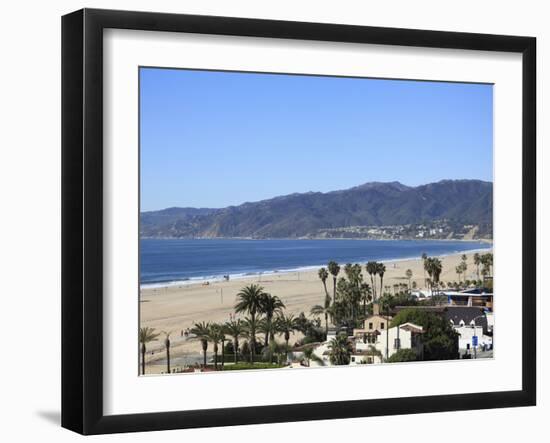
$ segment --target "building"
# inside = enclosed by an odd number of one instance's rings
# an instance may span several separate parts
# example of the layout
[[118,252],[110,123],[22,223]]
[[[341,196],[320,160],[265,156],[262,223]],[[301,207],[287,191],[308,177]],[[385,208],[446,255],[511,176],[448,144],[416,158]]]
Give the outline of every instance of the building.
[[447,297],[448,305],[453,306],[485,307],[492,310],[493,306],[493,293],[488,290],[481,288],[474,288],[461,291],[442,291],[441,293]]
[[492,349],[493,341],[492,337],[494,329],[493,313],[489,308],[480,306],[454,305],[447,305],[443,306],[403,306],[394,308],[397,313],[404,309],[411,309],[420,310],[433,313],[440,316],[450,323],[454,330],[459,334],[457,346],[457,351],[462,355],[471,353],[475,341],[474,336],[477,336],[478,348]]
[[355,346],[351,364],[370,363],[380,363],[382,360],[390,357],[400,349],[411,349],[415,350],[418,356],[422,359],[423,348],[422,341],[423,327],[411,323],[405,323],[398,326],[382,330],[376,330],[371,333],[365,334],[362,337],[354,336]]
[[488,349],[492,349],[493,341],[492,336],[493,332],[492,313],[488,312],[486,308],[472,307],[450,306],[444,311],[446,319],[450,322],[454,330],[459,333],[459,351],[462,355],[470,353],[476,347],[474,337],[477,337],[477,348]]
[[355,328],[353,331],[353,336],[362,336],[363,334],[367,334],[372,333],[377,330],[382,330],[387,329],[393,317],[380,314],[380,307],[378,303],[373,303],[373,314],[369,316],[364,320],[364,324],[363,328]]
[[[412,323],[406,323],[388,329],[388,318],[378,315],[373,314],[367,322],[367,328],[354,329],[352,335],[347,335],[353,346],[353,351],[350,357],[350,365],[381,363],[386,359],[390,357],[400,349],[413,349],[421,359],[423,355],[422,335],[424,332],[422,327]],[[322,360],[325,366],[330,366],[330,341],[338,334],[345,333],[346,329],[340,330],[334,329],[330,330],[326,341],[314,347],[314,354]],[[320,364],[312,361],[310,366],[317,366]],[[372,323],[372,329],[369,328],[369,323]]]

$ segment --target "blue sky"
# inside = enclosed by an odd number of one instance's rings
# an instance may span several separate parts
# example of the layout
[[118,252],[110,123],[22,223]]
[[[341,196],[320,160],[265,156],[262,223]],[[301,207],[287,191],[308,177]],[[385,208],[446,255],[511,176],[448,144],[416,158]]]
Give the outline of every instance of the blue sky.
[[478,179],[492,181],[493,107],[493,89],[491,85],[368,79],[140,68],[141,211],[175,207],[222,207],[298,192],[319,191],[323,192],[347,188],[371,181],[399,181],[407,185],[418,185],[445,179]]

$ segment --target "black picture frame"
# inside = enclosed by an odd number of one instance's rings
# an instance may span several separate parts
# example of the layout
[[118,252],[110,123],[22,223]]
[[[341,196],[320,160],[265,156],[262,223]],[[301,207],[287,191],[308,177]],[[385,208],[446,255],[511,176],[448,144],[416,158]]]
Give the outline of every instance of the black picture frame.
[[[83,9],[64,16],[62,20],[62,426],[82,434],[96,434],[311,420],[526,406],[536,405],[536,134],[536,38],[526,37],[371,27],[207,16]],[[103,110],[102,86],[103,60],[103,30],[108,28],[309,40],[509,52],[522,54],[523,74],[522,120],[523,190],[522,325],[522,390],[513,391],[317,403],[276,405],[107,416],[103,414],[103,317],[102,273],[103,265],[103,181]]]

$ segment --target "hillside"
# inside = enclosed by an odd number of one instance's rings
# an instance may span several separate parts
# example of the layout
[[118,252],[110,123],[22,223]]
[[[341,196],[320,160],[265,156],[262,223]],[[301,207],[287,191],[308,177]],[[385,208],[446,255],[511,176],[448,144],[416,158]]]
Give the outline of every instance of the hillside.
[[297,193],[220,209],[204,208],[171,208],[159,211],[143,212],[140,217],[140,236],[145,237],[174,237],[178,238],[203,237],[295,238],[300,237],[316,237],[322,230],[360,226],[382,226],[420,224],[440,220],[448,220],[455,224],[485,226],[484,233],[492,223],[492,183],[476,180],[446,180],[415,187],[406,186],[398,182],[381,183],[376,181],[348,189],[324,193],[319,192]]

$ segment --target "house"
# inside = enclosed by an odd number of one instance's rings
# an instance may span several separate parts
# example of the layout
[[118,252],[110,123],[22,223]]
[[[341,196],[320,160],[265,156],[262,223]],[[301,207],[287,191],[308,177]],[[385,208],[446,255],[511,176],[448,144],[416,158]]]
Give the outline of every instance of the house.
[[363,328],[357,328],[353,329],[353,337],[362,337],[363,335],[372,333],[377,330],[385,330],[388,326],[391,321],[392,317],[388,316],[380,315],[380,307],[378,303],[373,303],[373,314],[367,317],[364,321]]
[[446,319],[450,322],[453,327],[461,327],[467,325],[469,326],[474,325],[482,329],[483,332],[488,332],[488,324],[485,311],[483,308],[475,307],[450,306],[445,308],[443,312]]
[[362,338],[354,336],[355,346],[351,364],[368,363],[380,363],[384,359],[391,357],[396,352],[400,349],[414,349],[421,358],[423,352],[422,335],[424,332],[422,327],[409,322],[388,329],[380,330],[376,330],[369,334],[365,334]]
[[[487,308],[453,306],[449,306],[445,311],[445,317],[451,324],[454,330],[459,333],[459,351],[463,354],[469,352],[474,346],[474,336],[478,337],[477,341],[479,347],[491,349],[493,343],[492,336],[493,330],[492,317],[492,313],[488,312]],[[490,317],[491,322],[487,321]]]
[[[455,331],[460,334],[459,341],[459,351],[461,355],[473,353],[474,348],[477,349],[489,350],[493,348],[493,337],[488,335],[484,334],[482,328],[473,324],[454,327]],[[474,336],[477,337],[477,346],[474,340]]]
[[448,305],[453,306],[485,307],[492,310],[493,306],[493,293],[484,288],[473,288],[460,291],[442,291],[442,294],[446,296],[448,301]]
[[420,310],[433,313],[440,316],[450,323],[455,331],[459,334],[458,341],[458,351],[462,354],[469,352],[473,345],[474,341],[473,336],[478,336],[478,346],[491,349],[493,341],[492,339],[494,324],[492,311],[488,308],[479,306],[474,306],[448,305],[446,306],[404,306],[394,307],[397,313],[404,309],[411,309]]

